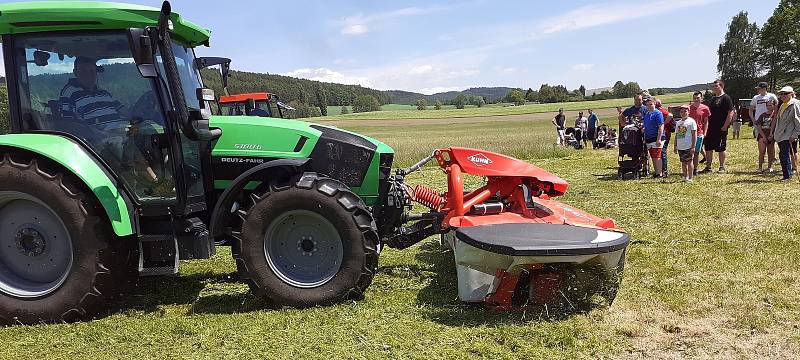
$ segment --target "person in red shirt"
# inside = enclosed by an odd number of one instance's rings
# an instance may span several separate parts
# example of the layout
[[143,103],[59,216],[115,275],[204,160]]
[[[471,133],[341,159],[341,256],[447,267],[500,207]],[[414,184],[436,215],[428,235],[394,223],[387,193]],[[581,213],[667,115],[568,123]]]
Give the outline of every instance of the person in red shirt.
[[695,119],[697,126],[697,139],[695,153],[693,161],[694,161],[694,173],[696,175],[701,154],[704,154],[702,150],[703,142],[708,123],[708,120],[710,116],[710,110],[708,106],[702,104],[703,98],[702,92],[698,91],[693,94],[693,98],[689,110],[689,117]]

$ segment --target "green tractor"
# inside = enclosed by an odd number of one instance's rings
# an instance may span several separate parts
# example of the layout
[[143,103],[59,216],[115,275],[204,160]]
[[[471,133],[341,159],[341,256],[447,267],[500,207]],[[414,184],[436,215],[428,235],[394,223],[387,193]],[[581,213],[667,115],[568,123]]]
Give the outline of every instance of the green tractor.
[[180,260],[213,257],[216,244],[231,244],[240,280],[247,282],[255,295],[279,306],[308,307],[361,298],[376,272],[381,239],[397,229],[405,203],[389,200],[393,149],[379,141],[335,128],[298,121],[238,116],[211,116],[210,103],[216,100],[212,91],[204,88],[199,69],[230,61],[222,58],[197,58],[193,48],[208,44],[210,32],[172,12],[168,1],[159,9],[133,5],[96,2],[33,2],[0,5],[0,28],[8,87],[11,133],[0,137],[0,321],[7,324],[71,321],[92,317],[139,276],[177,274]]
[[[630,237],[610,219],[603,219],[551,199],[564,194],[569,183],[532,164],[489,151],[454,147],[436,150],[409,168],[392,171],[393,149],[374,139],[325,125],[270,117],[210,115],[215,94],[203,86],[200,69],[220,64],[224,83],[230,59],[195,56],[194,47],[209,44],[209,32],[173,13],[167,1],[161,9],[99,2],[31,2],[0,5],[0,29],[8,88],[11,134],[0,135],[0,324],[72,321],[93,317],[141,276],[177,274],[181,260],[210,258],[218,245],[231,245],[239,279],[247,283],[255,296],[275,306],[307,307],[361,299],[377,271],[379,251],[384,245],[401,250],[437,233],[454,254],[461,301],[483,303],[496,309],[574,307],[598,295],[614,301]],[[441,193],[421,185],[411,188],[403,179],[429,162],[435,162],[447,177],[447,192]],[[483,177],[486,184],[471,191],[465,190],[462,173]],[[411,214],[412,200],[430,211]]]

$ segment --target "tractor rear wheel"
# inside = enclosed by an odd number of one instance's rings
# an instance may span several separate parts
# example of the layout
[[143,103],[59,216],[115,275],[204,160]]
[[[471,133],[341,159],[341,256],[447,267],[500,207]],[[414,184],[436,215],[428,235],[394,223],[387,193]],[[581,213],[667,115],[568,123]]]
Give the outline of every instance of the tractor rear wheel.
[[121,269],[132,253],[114,239],[102,210],[93,197],[74,177],[46,160],[19,153],[0,153],[0,322],[5,324],[73,321],[83,319],[95,313],[109,297],[117,294],[118,284],[125,284],[128,273]]
[[377,270],[379,241],[374,220],[360,198],[339,181],[312,173],[306,173],[285,183],[271,182],[266,190],[252,196],[253,204],[245,211],[238,212],[243,221],[241,232],[234,233],[233,253],[240,277],[247,282],[256,296],[267,300],[277,306],[307,307],[361,299]]

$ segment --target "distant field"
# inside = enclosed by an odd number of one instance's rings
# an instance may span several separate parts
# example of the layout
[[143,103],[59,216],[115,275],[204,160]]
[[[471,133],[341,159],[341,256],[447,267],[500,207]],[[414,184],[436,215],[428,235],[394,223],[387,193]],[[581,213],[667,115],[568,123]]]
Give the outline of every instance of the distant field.
[[[546,112],[554,112],[561,108],[568,110],[578,110],[590,108],[600,109],[631,105],[631,99],[611,99],[594,101],[540,104],[531,104],[519,106],[487,106],[479,108],[473,106],[462,109],[447,108],[443,107],[443,110],[433,110],[432,105],[425,111],[416,110],[416,106],[391,104],[383,106],[382,111],[361,113],[354,113],[343,115],[338,115],[340,109],[337,108],[335,113],[329,109],[329,116],[320,120],[333,120],[368,119],[375,120],[398,119],[417,119],[421,118],[432,119],[491,116],[519,115]],[[691,92],[663,95],[657,97],[664,103],[673,103],[688,102],[691,98]]]
[[[381,106],[381,111],[418,111],[415,105],[391,104],[388,104]],[[341,115],[341,106],[328,106],[327,108],[329,117],[334,116]],[[454,105],[442,105],[442,109],[455,109]],[[433,105],[429,103],[428,108],[429,110],[433,110]],[[347,106],[348,110],[352,111],[352,106]],[[474,107],[476,106],[467,106],[467,108]]]

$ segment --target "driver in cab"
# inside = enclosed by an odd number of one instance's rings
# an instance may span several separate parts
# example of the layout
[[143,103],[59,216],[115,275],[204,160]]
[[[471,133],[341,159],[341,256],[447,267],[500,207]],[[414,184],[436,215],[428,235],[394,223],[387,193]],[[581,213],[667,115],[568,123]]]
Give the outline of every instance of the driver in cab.
[[131,154],[131,140],[128,136],[137,136],[133,130],[129,135],[128,130],[129,121],[124,121],[119,110],[124,106],[119,101],[115,100],[109,92],[97,86],[98,71],[102,73],[104,69],[96,64],[97,59],[78,55],[74,62],[73,73],[75,77],[70,79],[60,92],[59,101],[60,116],[62,121],[76,123],[89,128],[88,134],[83,134],[88,142],[100,153],[111,157],[121,164],[123,168],[135,166],[144,168],[146,176],[151,182],[159,180],[148,164],[142,164],[143,155],[138,151],[133,151],[136,155]]

